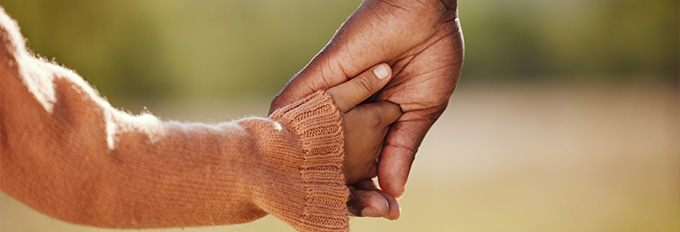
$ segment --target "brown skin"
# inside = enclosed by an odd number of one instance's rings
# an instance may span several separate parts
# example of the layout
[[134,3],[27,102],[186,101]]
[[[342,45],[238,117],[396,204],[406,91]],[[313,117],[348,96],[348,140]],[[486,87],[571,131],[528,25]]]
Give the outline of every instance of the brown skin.
[[360,185],[354,185],[352,193],[355,199],[349,203],[350,212],[361,212],[363,208],[369,207],[377,211],[373,216],[382,216],[392,219],[399,217],[398,210],[394,211],[392,205],[384,206],[403,194],[408,175],[417,150],[428,130],[444,111],[460,75],[463,59],[463,40],[457,13],[457,1],[433,0],[366,0],[341,27],[331,40],[303,70],[294,77],[273,101],[270,112],[317,90],[324,89],[340,84],[353,77],[377,63],[384,62],[390,64],[394,73],[393,79],[370,100],[387,101],[398,104],[404,113],[390,128],[383,146],[378,168],[378,176],[382,190],[391,195],[384,194],[367,181]]
[[[377,175],[377,160],[380,154],[385,137],[391,124],[395,122],[402,114],[398,105],[385,101],[379,101],[371,103],[360,104],[387,84],[391,75],[391,70],[387,64],[380,64],[368,70],[351,80],[327,90],[328,94],[332,97],[342,116],[345,139],[345,159],[343,163],[343,170],[347,184],[354,184],[360,180],[369,179]],[[384,79],[378,79],[373,71],[377,68],[382,68],[386,71]]]
[[[343,172],[352,195],[348,203],[350,213],[357,215],[379,217],[383,216],[389,219],[397,219],[400,214],[400,209],[398,204],[392,196],[379,190],[371,179],[377,175],[377,161],[384,143],[385,137],[390,127],[402,114],[401,110],[398,105],[385,101],[379,101],[361,104],[385,86],[389,81],[392,75],[389,65],[383,63],[375,66],[350,80],[327,90],[328,94],[332,97],[343,118],[343,126],[345,138],[345,158],[343,164]],[[378,78],[375,71],[383,67],[384,78]],[[352,205],[362,205],[362,207],[352,207]],[[372,202],[379,202],[379,205]]]

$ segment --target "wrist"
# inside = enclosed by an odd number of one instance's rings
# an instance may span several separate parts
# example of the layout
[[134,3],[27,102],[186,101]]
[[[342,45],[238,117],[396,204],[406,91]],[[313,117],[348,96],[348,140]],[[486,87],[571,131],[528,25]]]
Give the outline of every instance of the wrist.
[[344,157],[344,137],[342,132],[340,111],[333,105],[331,97],[324,92],[319,91],[273,112],[268,119],[248,119],[251,120],[263,120],[268,123],[258,123],[258,131],[267,130],[264,134],[258,136],[256,170],[252,172],[250,179],[255,183],[251,195],[255,204],[265,211],[285,221],[297,229],[303,231],[347,231],[348,225],[346,203],[349,195],[342,169],[342,164]]

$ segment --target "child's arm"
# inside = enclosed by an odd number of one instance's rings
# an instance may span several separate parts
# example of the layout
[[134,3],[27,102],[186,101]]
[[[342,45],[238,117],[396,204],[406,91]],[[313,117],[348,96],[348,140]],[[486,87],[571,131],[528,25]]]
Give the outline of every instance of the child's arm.
[[254,118],[216,125],[163,122],[151,115],[134,116],[113,108],[80,77],[71,71],[36,58],[27,52],[22,38],[13,22],[0,8],[0,189],[16,199],[47,215],[70,222],[102,227],[130,228],[181,227],[241,223],[251,221],[271,213],[301,230],[324,230],[347,229],[346,205],[347,191],[342,173],[342,134],[339,115],[328,95],[317,93],[273,115],[270,119]]
[[[103,99],[78,75],[61,67],[35,58],[27,52],[22,38],[15,24],[0,8],[0,189],[20,201],[50,216],[76,223],[104,227],[127,228],[179,227],[241,223],[251,221],[271,213],[300,230],[326,231],[347,230],[348,224],[346,205],[348,193],[343,176],[343,136],[341,115],[329,94],[319,92],[281,109],[268,118],[252,118],[216,125],[163,122],[151,115],[133,116],[113,108]],[[351,80],[366,83],[370,92],[344,92],[335,94],[332,98],[343,99],[366,98],[386,84],[389,78],[371,82],[372,75],[364,75]],[[358,171],[346,171],[347,175],[367,176]]]

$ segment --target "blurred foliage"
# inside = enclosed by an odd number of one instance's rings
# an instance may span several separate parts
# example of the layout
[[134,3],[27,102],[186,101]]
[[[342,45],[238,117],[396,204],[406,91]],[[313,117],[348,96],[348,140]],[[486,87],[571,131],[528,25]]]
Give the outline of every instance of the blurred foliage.
[[515,80],[520,79],[581,78],[596,81],[626,82],[631,81],[672,83],[677,82],[679,65],[678,52],[678,0],[652,0],[646,1],[624,0],[575,0],[571,1],[543,0],[523,0],[509,1],[487,0],[460,1],[460,14],[466,40],[466,56],[464,72],[470,78],[494,77]]
[[[100,0],[96,1],[78,0],[1,0],[0,4],[17,20],[33,51],[77,71],[111,100],[114,105],[125,106],[128,101],[141,100],[190,98],[194,99],[227,98],[237,99],[245,94],[262,94],[272,96],[323,47],[335,31],[361,1],[275,0],[234,0],[228,1],[206,0]],[[547,0],[477,0],[460,2],[460,13],[466,40],[466,57],[462,80],[466,82],[483,81],[527,82],[576,80],[609,83],[627,82],[676,83],[678,76],[678,1],[674,0],[577,0],[569,1]]]
[[75,70],[91,83],[116,106],[130,105],[130,101],[141,100],[145,101],[162,99],[171,101],[175,98],[235,98],[249,93],[274,95],[321,48],[359,3],[343,1],[330,2],[292,0],[288,1],[221,1],[203,0],[199,1],[159,0],[140,1],[132,0],[114,0],[93,1],[79,0],[57,1],[33,0],[2,0],[0,3],[12,17],[18,21],[24,36],[28,38],[28,45],[34,52]]

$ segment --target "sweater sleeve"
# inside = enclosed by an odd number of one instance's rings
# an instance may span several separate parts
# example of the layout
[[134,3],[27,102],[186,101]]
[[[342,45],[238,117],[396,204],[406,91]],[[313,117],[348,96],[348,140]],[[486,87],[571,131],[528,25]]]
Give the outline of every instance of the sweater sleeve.
[[340,114],[330,98],[325,92],[318,92],[275,112],[268,118],[251,118],[215,125],[164,122],[149,114],[134,116],[114,108],[96,93],[81,77],[69,70],[37,58],[26,51],[24,42],[15,23],[0,9],[0,189],[25,204],[52,217],[78,224],[115,228],[147,228],[182,227],[245,223],[271,214],[302,231],[329,231],[348,230],[346,203],[349,194],[342,175],[343,139]]

